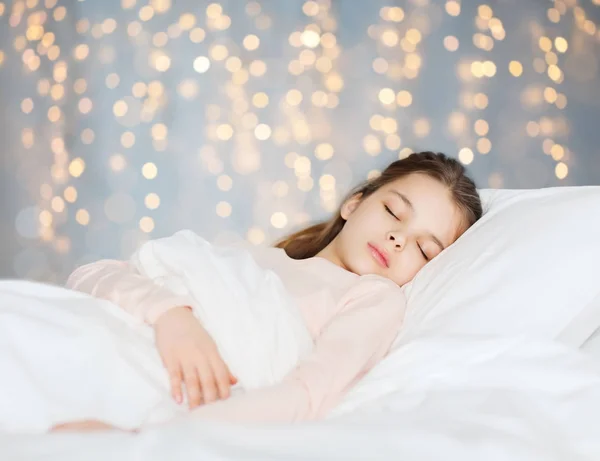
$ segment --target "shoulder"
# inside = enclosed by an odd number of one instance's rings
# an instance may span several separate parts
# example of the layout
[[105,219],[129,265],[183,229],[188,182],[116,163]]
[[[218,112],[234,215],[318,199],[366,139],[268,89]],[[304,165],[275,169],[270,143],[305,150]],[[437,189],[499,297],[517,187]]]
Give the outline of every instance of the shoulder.
[[367,274],[359,277],[346,292],[342,300],[344,305],[381,306],[386,305],[396,309],[400,307],[404,310],[406,303],[406,298],[402,288],[387,278],[373,274]]

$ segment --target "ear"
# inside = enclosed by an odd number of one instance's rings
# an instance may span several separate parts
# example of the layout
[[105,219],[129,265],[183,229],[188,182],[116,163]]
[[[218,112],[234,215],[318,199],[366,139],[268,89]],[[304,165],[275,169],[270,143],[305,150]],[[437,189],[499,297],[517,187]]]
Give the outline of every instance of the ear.
[[340,210],[341,217],[345,220],[347,220],[349,216],[353,213],[360,203],[361,201],[362,193],[357,193],[352,196],[343,203]]

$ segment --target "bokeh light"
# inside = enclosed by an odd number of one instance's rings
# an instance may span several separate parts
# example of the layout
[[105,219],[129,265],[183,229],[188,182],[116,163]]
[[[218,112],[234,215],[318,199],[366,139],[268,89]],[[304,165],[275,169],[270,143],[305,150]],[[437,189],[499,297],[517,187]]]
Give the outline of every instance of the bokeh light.
[[[255,245],[266,245],[307,223],[326,217],[353,186],[364,179],[377,177],[388,163],[421,150],[444,151],[468,167],[481,187],[535,187],[592,183],[600,177],[595,122],[600,114],[598,2],[468,2],[456,0],[416,0],[395,5],[378,2],[334,2],[330,0],[286,0],[285,15],[275,2],[249,1],[242,5],[217,1],[119,0],[95,9],[90,1],[20,0],[0,3],[0,80],[6,124],[1,128],[6,161],[0,175],[11,201],[2,234],[9,256],[3,262],[5,272],[60,282],[77,264],[102,256],[126,258],[141,242],[188,227],[213,240],[235,233]],[[20,253],[34,249],[44,261],[43,270],[30,266]]]

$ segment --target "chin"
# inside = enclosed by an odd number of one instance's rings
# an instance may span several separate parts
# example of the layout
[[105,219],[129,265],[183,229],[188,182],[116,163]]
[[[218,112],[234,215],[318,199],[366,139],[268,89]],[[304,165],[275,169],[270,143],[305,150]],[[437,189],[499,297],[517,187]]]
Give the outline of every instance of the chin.
[[351,262],[353,264],[349,264],[350,270],[354,273],[358,275],[370,275],[368,274],[382,275],[382,269],[369,255],[369,259],[366,260],[357,258],[357,260]]

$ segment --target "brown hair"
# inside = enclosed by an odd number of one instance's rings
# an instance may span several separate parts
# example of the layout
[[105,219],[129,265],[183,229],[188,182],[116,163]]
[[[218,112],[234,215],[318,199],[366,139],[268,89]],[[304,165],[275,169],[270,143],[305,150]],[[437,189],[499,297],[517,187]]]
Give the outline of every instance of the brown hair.
[[[447,187],[455,203],[463,215],[464,222],[466,229],[474,224],[482,215],[482,205],[474,181],[468,177],[465,168],[458,161],[443,154],[426,151],[412,154],[404,159],[394,161],[377,177],[363,183],[350,192],[342,202],[357,194],[361,194],[361,200],[367,197],[383,186],[393,181],[408,175],[417,173],[426,175],[439,181]],[[341,216],[341,206],[331,219],[308,227],[290,235],[275,244],[275,248],[282,248],[292,259],[306,259],[314,256],[326,247],[338,234],[346,222]]]

